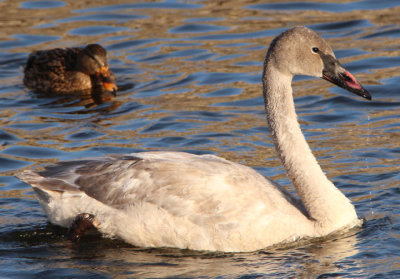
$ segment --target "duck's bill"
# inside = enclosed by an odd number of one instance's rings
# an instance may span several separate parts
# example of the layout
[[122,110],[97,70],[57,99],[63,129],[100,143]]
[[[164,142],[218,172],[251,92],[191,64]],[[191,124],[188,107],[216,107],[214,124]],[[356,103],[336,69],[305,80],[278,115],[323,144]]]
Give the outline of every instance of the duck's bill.
[[118,91],[118,89],[117,85],[108,78],[104,78],[103,77],[102,82],[104,89],[110,92],[113,92],[114,93]]
[[369,100],[371,100],[371,96],[369,92],[362,86],[350,72],[344,69],[344,72],[335,74],[332,74],[328,71],[323,71],[323,75],[322,78],[332,83],[349,91],[353,93]]
[[99,75],[104,88],[106,90],[114,93],[118,91],[118,88],[116,84],[115,83],[115,77],[112,72],[107,68],[109,67],[101,67],[100,71],[98,75]]

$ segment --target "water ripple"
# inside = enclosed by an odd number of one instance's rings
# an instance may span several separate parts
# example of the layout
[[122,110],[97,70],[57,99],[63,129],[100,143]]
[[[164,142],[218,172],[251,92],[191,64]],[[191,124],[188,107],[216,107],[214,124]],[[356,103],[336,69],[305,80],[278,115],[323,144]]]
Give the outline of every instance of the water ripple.
[[67,4],[63,1],[25,1],[27,2],[22,2],[20,5],[21,8],[26,9],[49,9],[63,7]]
[[[3,277],[86,277],[201,278],[320,278],[325,277],[398,278],[400,232],[399,181],[400,132],[399,21],[400,6],[398,0],[308,1],[143,1],[136,3],[129,1],[17,1],[0,1],[2,10],[0,52],[0,265]],[[326,174],[353,202],[359,215],[367,220],[363,228],[313,241],[296,242],[290,246],[249,253],[211,253],[172,249],[146,249],[136,248],[116,240],[90,236],[75,244],[64,240],[67,230],[48,224],[32,189],[13,176],[26,168],[63,160],[154,150],[177,150],[200,154],[211,153],[252,167],[280,183],[290,192],[295,193],[274,150],[265,118],[261,78],[266,49],[274,36],[294,25],[306,25],[319,32],[326,38],[345,67],[355,75],[372,94],[372,101],[367,101],[319,79],[297,76],[293,82],[295,102],[299,120],[310,146]],[[55,47],[83,46],[91,43],[101,43],[107,50],[110,67],[116,76],[119,89],[116,96],[109,94],[89,94],[85,96],[51,96],[28,90],[22,83],[24,65],[30,51]]]

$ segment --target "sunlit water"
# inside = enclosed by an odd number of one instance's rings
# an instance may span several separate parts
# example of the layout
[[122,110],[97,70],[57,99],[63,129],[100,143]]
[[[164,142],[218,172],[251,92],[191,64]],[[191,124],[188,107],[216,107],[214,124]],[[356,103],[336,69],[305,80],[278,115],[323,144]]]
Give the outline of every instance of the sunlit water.
[[[400,74],[400,5],[398,1],[309,1],[303,2],[281,1],[186,1],[145,2],[119,1],[8,1],[0,1],[0,277],[94,277],[169,277],[272,278],[395,278],[400,276]],[[203,253],[170,249],[138,249],[119,241],[90,236],[75,244],[64,239],[67,230],[48,224],[31,188],[14,177],[16,173],[33,166],[68,159],[147,150],[181,150],[196,153],[212,153],[253,167],[293,191],[272,146],[265,120],[260,82],[263,60],[271,38],[293,25],[305,25],[321,33],[329,42],[342,62],[371,92],[374,101],[365,101],[322,80],[297,77],[294,83],[296,106],[303,129],[314,152],[327,175],[355,204],[358,214],[367,219],[364,228],[312,242],[300,242],[288,247],[248,253]],[[95,42],[103,44],[109,52],[110,65],[117,77],[120,90],[115,98],[49,98],[31,92],[22,86],[22,69],[28,55],[33,50],[57,47],[80,46]]]

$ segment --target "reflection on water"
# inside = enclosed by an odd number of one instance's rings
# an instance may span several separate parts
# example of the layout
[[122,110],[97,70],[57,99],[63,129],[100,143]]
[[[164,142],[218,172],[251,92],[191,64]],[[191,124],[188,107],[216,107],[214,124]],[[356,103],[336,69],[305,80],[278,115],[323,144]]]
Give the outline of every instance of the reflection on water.
[[[91,109],[94,109],[98,111],[102,111],[106,113],[111,111],[117,108],[119,104],[115,94],[104,90],[95,90],[90,89],[83,91],[81,91],[75,94],[69,94],[57,95],[46,93],[47,94],[38,93],[34,93],[34,98],[44,98],[49,101],[49,102],[41,106],[45,106],[48,108],[59,108],[66,112],[68,107],[73,107],[71,113],[90,113]],[[76,111],[75,107],[79,107],[83,108],[79,111]],[[104,106],[100,108],[101,104]]]
[[[252,277],[262,277],[266,274],[273,277],[289,277],[312,278],[319,275],[324,276],[330,276],[351,277],[353,273],[345,270],[343,266],[349,265],[346,261],[358,253],[357,245],[357,238],[354,231],[332,237],[329,241],[323,240],[305,241],[296,245],[285,247],[285,249],[272,249],[249,253],[213,253],[174,249],[148,249],[134,248],[120,241],[103,239],[96,236],[85,236],[81,243],[72,243],[63,239],[66,231],[51,225],[46,227],[15,234],[9,234],[7,238],[3,237],[2,241],[17,241],[31,248],[24,248],[25,253],[35,258],[38,266],[42,260],[47,262],[46,275],[56,275],[58,269],[63,269],[66,276],[77,276],[77,270],[85,270],[89,275],[91,270],[95,269],[97,275],[113,274],[115,276],[130,277],[192,277],[197,278],[201,276],[215,277],[223,275],[229,278],[248,275]],[[353,261],[350,266],[363,270],[364,266],[362,262]],[[282,270],[282,266],[290,267],[289,271]],[[10,262],[15,259],[11,255]]]
[[[0,265],[5,277],[35,276],[104,277],[237,277],[308,278],[318,277],[363,278],[375,275],[384,278],[400,277],[399,179],[400,129],[399,121],[400,93],[399,85],[400,45],[399,4],[397,0],[373,1],[238,1],[174,1],[133,3],[129,1],[6,1],[0,2],[0,230]],[[293,25],[307,25],[326,37],[340,60],[373,94],[373,102],[361,100],[321,80],[297,77],[294,86],[297,110],[302,127],[315,154],[329,177],[355,204],[359,214],[367,220],[364,228],[322,240],[300,243],[295,246],[243,254],[205,253],[165,249],[138,249],[115,240],[108,240],[93,236],[80,243],[70,243],[64,240],[65,230],[48,224],[31,188],[14,178],[14,174],[34,165],[69,159],[146,150],[182,150],[197,153],[212,153],[253,167],[293,191],[274,152],[266,125],[261,94],[261,69],[267,46],[275,35]],[[83,46],[91,43],[99,43],[107,47],[110,69],[115,73],[119,90],[116,97],[102,94],[97,95],[52,97],[32,93],[22,86],[22,68],[29,53],[34,50],[61,47]]]

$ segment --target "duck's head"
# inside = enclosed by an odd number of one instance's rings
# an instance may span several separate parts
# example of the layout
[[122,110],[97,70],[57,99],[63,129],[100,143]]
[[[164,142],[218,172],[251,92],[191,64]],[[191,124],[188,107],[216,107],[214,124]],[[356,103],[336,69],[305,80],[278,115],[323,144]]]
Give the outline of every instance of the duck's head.
[[369,100],[371,99],[369,92],[363,87],[349,71],[344,68],[336,58],[331,48],[323,38],[311,29],[304,27],[295,27],[284,32],[273,40],[265,60],[274,65],[272,66],[284,74],[292,76],[297,75],[305,75],[319,77],[324,79],[355,94],[363,97]]
[[113,92],[117,92],[118,88],[116,84],[116,79],[114,75],[108,66],[107,57],[107,53],[105,49],[101,45],[97,44],[90,44],[85,47],[80,55],[79,55],[77,63],[77,69],[85,73],[90,76],[94,77],[99,80],[104,88],[108,91]]

